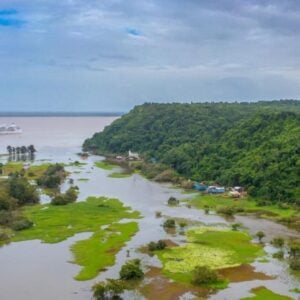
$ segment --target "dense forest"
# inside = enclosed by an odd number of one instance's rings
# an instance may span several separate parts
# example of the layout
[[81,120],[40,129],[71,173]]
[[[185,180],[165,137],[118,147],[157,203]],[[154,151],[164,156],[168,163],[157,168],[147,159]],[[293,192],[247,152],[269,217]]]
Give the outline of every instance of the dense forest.
[[136,107],[131,111],[115,121],[102,132],[85,141],[83,149],[93,151],[100,154],[123,154],[130,150],[140,152],[146,160],[163,163],[175,169],[181,174],[194,180],[215,182],[227,186],[241,185],[246,187],[250,195],[274,201],[295,201],[300,199],[300,101],[292,100],[282,100],[280,101],[264,101],[253,103],[198,103],[184,104],[174,103],[166,104],[148,103]]

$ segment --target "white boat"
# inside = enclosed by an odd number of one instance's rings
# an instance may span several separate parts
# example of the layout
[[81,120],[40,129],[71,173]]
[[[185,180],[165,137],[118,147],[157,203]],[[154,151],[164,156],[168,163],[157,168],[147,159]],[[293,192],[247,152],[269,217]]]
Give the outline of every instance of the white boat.
[[9,124],[11,125],[4,124],[0,125],[0,135],[3,134],[18,134],[22,133],[22,129],[14,123]]

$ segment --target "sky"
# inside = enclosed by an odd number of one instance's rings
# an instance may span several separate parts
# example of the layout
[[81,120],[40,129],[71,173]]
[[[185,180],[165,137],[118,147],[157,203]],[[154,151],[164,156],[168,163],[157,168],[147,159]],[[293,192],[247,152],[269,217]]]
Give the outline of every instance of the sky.
[[249,101],[280,99],[300,99],[300,0],[292,0],[120,0],[0,0],[0,111],[127,111],[137,104],[149,102]]

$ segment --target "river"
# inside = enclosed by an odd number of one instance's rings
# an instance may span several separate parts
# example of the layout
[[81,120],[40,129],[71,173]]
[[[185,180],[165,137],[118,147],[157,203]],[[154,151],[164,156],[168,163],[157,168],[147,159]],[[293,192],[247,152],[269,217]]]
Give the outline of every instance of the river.
[[[94,167],[94,162],[104,158],[91,156],[83,162],[87,163],[79,167],[68,167],[75,184],[80,187],[79,201],[83,201],[89,196],[105,196],[117,198],[142,214],[143,218],[138,220],[140,230],[117,255],[116,264],[99,275],[96,279],[82,282],[72,279],[79,272],[79,266],[70,263],[73,257],[68,247],[76,241],[85,238],[90,233],[78,234],[61,243],[53,244],[46,244],[36,240],[12,243],[0,248],[0,300],[7,300],[21,299],[26,300],[51,300],[55,299],[68,300],[84,300],[91,299],[91,285],[98,280],[117,277],[120,268],[126,259],[129,250],[131,258],[137,257],[141,259],[144,266],[161,266],[156,258],[140,253],[137,249],[153,240],[164,239],[170,239],[179,244],[184,243],[184,237],[180,235],[173,235],[166,232],[161,225],[164,218],[157,218],[155,214],[158,210],[165,216],[185,218],[206,224],[215,224],[219,226],[228,226],[228,221],[215,214],[206,214],[200,210],[189,208],[184,204],[178,207],[170,207],[166,205],[167,199],[172,196],[182,199],[192,197],[168,185],[152,182],[135,173],[132,177],[118,179],[108,177],[109,171]],[[47,161],[58,162],[67,162],[81,159],[77,154],[81,150],[81,146],[85,138],[102,129],[113,121],[115,117],[13,117],[0,119],[0,123],[8,123],[13,122],[22,127],[23,133],[19,135],[10,135],[0,136],[0,153],[5,153],[7,145],[16,146],[34,144],[37,150],[36,163]],[[237,300],[250,294],[251,288],[263,285],[275,292],[299,299],[298,295],[290,290],[300,286],[298,279],[289,274],[286,263],[275,260],[271,256],[275,249],[267,242],[264,248],[268,254],[268,262],[255,261],[252,265],[256,271],[277,277],[271,280],[249,280],[231,283],[228,288],[210,296],[211,299],[220,299]],[[262,229],[270,239],[275,236],[295,236],[297,233],[271,221],[261,220],[249,217],[242,216],[237,219],[242,223],[253,233]],[[138,291],[125,294],[126,299],[143,299],[142,295]],[[185,293],[181,299],[194,299],[190,293]],[[68,186],[68,182],[61,187],[65,190]],[[83,178],[89,179],[86,181],[79,180]],[[1,157],[4,162],[7,157]]]

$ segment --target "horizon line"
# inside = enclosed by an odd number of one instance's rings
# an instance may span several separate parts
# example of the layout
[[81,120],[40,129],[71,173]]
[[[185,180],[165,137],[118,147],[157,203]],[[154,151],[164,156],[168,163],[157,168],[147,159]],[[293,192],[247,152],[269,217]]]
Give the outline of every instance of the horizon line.
[[80,112],[62,111],[7,111],[5,112],[0,112],[0,117],[17,117],[21,116],[24,117],[28,116],[32,117],[47,116],[51,117],[51,116],[55,117],[56,116],[66,116],[64,117],[73,116],[120,116],[124,114],[126,112],[109,111],[111,112],[100,112],[102,111],[96,112],[87,112],[89,111],[84,112]]

